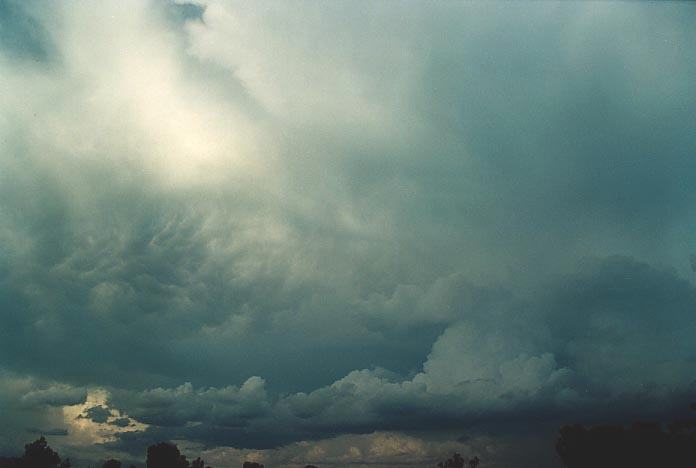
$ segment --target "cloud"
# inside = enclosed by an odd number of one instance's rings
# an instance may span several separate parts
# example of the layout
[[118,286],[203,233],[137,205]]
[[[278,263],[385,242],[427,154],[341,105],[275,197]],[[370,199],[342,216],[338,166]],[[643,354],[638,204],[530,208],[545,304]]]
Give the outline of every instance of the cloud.
[[[678,113],[681,105],[670,99],[654,101],[645,76],[671,69],[662,97],[681,96],[690,61],[667,66],[688,52],[681,48],[687,32],[671,10],[662,10],[653,36],[670,40],[612,44],[608,53],[596,37],[624,13],[610,6],[531,9],[492,49],[477,46],[493,37],[510,14],[478,5],[440,6],[426,13],[415,7],[391,22],[393,12],[380,6],[310,6],[308,15],[213,2],[189,9],[177,23],[157,4],[126,7],[107,3],[96,13],[87,3],[53,7],[60,27],[29,7],[12,6],[45,28],[60,61],[40,70],[24,68],[8,57],[4,84],[18,91],[4,100],[3,138],[11,144],[3,155],[3,307],[3,351],[19,370],[31,366],[48,375],[77,382],[132,386],[174,386],[186,381],[218,386],[242,382],[262,370],[273,391],[309,390],[337,379],[354,369],[381,366],[403,374],[416,369],[441,331],[475,310],[497,306],[511,290],[573,268],[584,255],[628,253],[650,261],[685,257],[672,249],[671,233],[688,232],[688,212],[677,209],[666,223],[662,206],[676,207],[690,196],[659,167],[683,167],[678,177],[689,177],[680,150],[692,144],[685,135],[679,144],[659,128],[652,134],[666,164],[619,143],[633,139],[633,118],[650,105],[654,116]],[[578,109],[593,116],[590,96],[604,88],[617,90],[605,104],[627,119],[620,130],[611,118],[604,128],[584,119],[552,119],[555,138],[545,138],[544,117]],[[584,146],[591,134],[623,131],[598,152]],[[515,151],[502,152],[488,122],[493,113]],[[617,77],[596,73],[608,65],[606,54],[627,60]],[[489,20],[461,29],[446,19],[478,16]],[[505,111],[504,103],[517,96],[529,118]],[[575,95],[578,103],[551,100],[537,85],[544,78],[559,100]],[[639,21],[654,7],[637,6],[625,11]],[[319,347],[326,352],[314,366],[300,366]],[[654,184],[653,198],[640,195],[641,179]],[[626,81],[647,101],[624,98]],[[326,54],[303,55],[308,44],[320,44]],[[58,366],[43,359],[59,346]],[[491,57],[490,50],[503,72],[491,73]],[[295,18],[280,29],[274,22],[278,17]],[[608,171],[600,166],[607,153],[613,158]],[[321,41],[327,29],[337,32],[332,41]],[[556,67],[545,63],[543,56],[557,57]],[[274,68],[287,66],[287,80]],[[622,21],[619,25],[632,34],[636,29]],[[443,37],[458,37],[447,48]]]
[[89,408],[85,411],[84,416],[80,415],[79,417],[85,417],[96,423],[105,423],[112,414],[110,410],[103,406],[95,406]]
[[236,466],[247,460],[254,460],[268,465],[279,466],[314,464],[318,466],[344,466],[348,464],[377,465],[394,467],[401,466],[422,466],[433,465],[442,460],[442,455],[456,451],[464,453],[476,452],[489,454],[499,448],[490,439],[482,438],[465,443],[430,441],[388,432],[377,432],[371,434],[356,436],[345,435],[316,442],[308,442],[293,444],[278,450],[249,451],[225,448],[209,450],[203,452],[206,461],[217,466]]
[[58,384],[42,389],[32,390],[25,394],[21,398],[21,402],[28,407],[35,407],[40,405],[57,406],[65,406],[78,404],[83,402],[88,394],[84,389],[76,388],[63,384]]
[[131,416],[141,421],[159,426],[180,425],[190,422],[194,423],[204,421],[225,426],[232,426],[243,425],[246,420],[262,416],[269,411],[264,380],[258,377],[252,377],[239,387],[232,386],[194,390],[190,382],[173,389],[158,388],[142,392],[135,395],[127,403],[128,411]]
[[[125,392],[111,402],[137,419],[152,425],[142,437],[165,436],[215,445],[230,441],[239,448],[267,449],[299,441],[309,441],[346,433],[365,434],[376,430],[445,433],[486,429],[510,430],[532,417],[541,428],[573,418],[627,418],[650,414],[666,414],[686,406],[695,385],[688,371],[692,364],[692,349],[674,346],[674,338],[693,333],[688,313],[696,304],[695,288],[671,270],[659,269],[626,257],[612,257],[587,266],[585,270],[550,283],[538,297],[512,300],[498,312],[475,315],[450,325],[436,340],[420,371],[407,380],[383,369],[353,371],[330,385],[313,390],[275,397],[266,393],[261,378],[252,378],[240,387],[195,389],[189,384],[173,389],[156,389],[134,394]],[[123,443],[134,443],[139,434],[131,433]],[[602,359],[610,351],[613,360]],[[689,340],[678,338],[683,346]]]
[[[0,360],[0,402],[9,410],[0,448],[21,447],[26,428],[68,428],[65,445],[109,447],[131,453],[160,438],[181,440],[221,454],[232,447],[297,449],[304,441],[338,465],[346,453],[358,461],[398,460],[401,446],[415,454],[430,436],[456,441],[464,430],[510,435],[521,422],[626,414],[636,407],[655,413],[679,404],[691,392],[694,293],[689,260],[694,223],[693,112],[693,12],[683,4],[560,4],[549,7],[464,3],[394,8],[369,2],[302,3],[302,7],[212,0],[199,2],[0,3],[0,88],[0,147]],[[390,431],[386,439],[359,439],[376,431]],[[333,449],[317,441],[329,437],[338,445]]]
[[38,434],[46,436],[68,436],[68,430],[64,428],[44,429],[30,428],[26,431],[33,434]]
[[38,11],[35,5],[29,6],[11,0],[1,2],[0,7],[0,45],[1,51],[16,60],[24,62],[29,61],[44,62],[54,60],[56,52],[47,29],[41,23],[41,18],[36,18]]
[[118,418],[111,421],[110,424],[120,427],[127,427],[131,425],[131,420],[128,418]]
[[71,386],[67,384],[36,378],[25,377],[8,372],[0,367],[0,405],[3,409],[3,424],[0,428],[0,452],[6,454],[16,454],[30,438],[34,437],[37,432],[49,436],[58,436],[62,438],[67,435],[66,423],[63,416],[63,406],[84,402],[87,393],[84,389]]

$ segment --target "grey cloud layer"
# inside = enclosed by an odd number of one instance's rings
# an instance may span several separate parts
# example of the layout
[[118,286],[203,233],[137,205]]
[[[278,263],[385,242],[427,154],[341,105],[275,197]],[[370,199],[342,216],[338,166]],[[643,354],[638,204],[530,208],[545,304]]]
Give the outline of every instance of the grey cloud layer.
[[23,438],[30,434],[43,433],[49,435],[57,435],[64,434],[66,430],[62,412],[62,406],[78,404],[84,401],[87,393],[85,389],[64,384],[0,372],[0,407],[3,413],[3,423],[0,429],[0,450],[4,453],[13,453],[26,442]]
[[658,411],[682,401],[692,389],[695,291],[691,279],[696,171],[693,166],[696,54],[692,24],[696,10],[691,4],[575,3],[550,5],[494,3],[410,5],[397,13],[388,3],[303,3],[302,7],[213,1],[173,6],[165,2],[32,4],[0,2],[0,88],[0,131],[0,367],[34,384],[9,403],[21,428],[61,429],[60,415],[32,413],[32,424],[19,423],[26,408],[76,404],[88,387],[109,389],[109,408],[98,406],[84,417],[126,427],[132,419],[151,425],[146,431],[123,433],[113,446],[133,448],[160,437],[190,440],[214,450],[214,446],[263,447],[375,430],[457,432],[478,423],[526,419],[532,412],[550,420],[574,415],[630,412],[630,401]]
[[275,433],[280,440],[294,430],[296,438],[313,438],[318,434],[403,429],[415,430],[462,429],[489,419],[524,418],[537,411],[537,418],[555,420],[579,414],[630,413],[639,401],[643,411],[672,410],[693,392],[693,363],[696,347],[688,339],[696,330],[691,315],[696,305],[696,289],[671,271],[659,270],[627,258],[615,257],[593,266],[583,273],[560,281],[533,302],[511,302],[501,311],[489,310],[452,324],[435,342],[421,372],[406,380],[380,369],[355,371],[328,386],[306,393],[298,393],[274,399],[267,396],[262,379],[252,378],[239,389],[234,387],[194,390],[190,385],[117,396],[113,402],[139,420],[157,426],[185,426],[189,423],[200,423],[266,435],[263,444]]

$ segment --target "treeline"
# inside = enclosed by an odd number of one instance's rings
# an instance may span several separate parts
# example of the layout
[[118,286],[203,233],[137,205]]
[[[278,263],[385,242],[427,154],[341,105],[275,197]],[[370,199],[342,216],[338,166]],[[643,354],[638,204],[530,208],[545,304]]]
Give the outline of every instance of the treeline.
[[[72,468],[73,466],[69,458],[63,459],[48,444],[42,435],[38,440],[25,445],[24,455],[18,458],[0,458],[0,468]],[[179,450],[175,443],[161,442],[147,447],[146,468],[210,468],[200,457],[190,462]],[[452,457],[437,464],[438,468],[465,468],[476,468],[479,463],[478,457],[466,460],[459,453],[454,453]],[[103,462],[100,468],[122,468],[121,460],[109,459]],[[263,464],[250,461],[245,461],[242,468],[265,468]],[[305,468],[318,468],[313,465],[306,465]],[[132,463],[128,468],[137,468]]]
[[[69,458],[63,459],[48,444],[42,435],[38,440],[25,445],[24,454],[18,458],[0,458],[0,468],[72,468],[73,466]],[[189,462],[174,443],[162,442],[148,447],[147,451],[146,468],[210,468],[200,457]],[[122,468],[122,462],[115,459],[107,459],[102,463],[101,468]],[[264,465],[254,462],[244,462],[243,468],[264,468]],[[318,468],[312,465],[308,465],[304,468]],[[132,463],[129,468],[137,468]]]
[[[668,424],[662,424],[656,421],[635,422],[629,426],[621,425],[600,425],[587,428],[579,424],[562,426],[556,445],[557,452],[567,468],[615,468],[619,467],[642,468],[696,468],[696,418],[676,420]],[[692,410],[696,410],[696,405],[691,405]]]
[[[668,424],[651,421],[636,422],[630,425],[600,425],[588,427],[579,424],[562,426],[556,444],[556,450],[566,468],[617,468],[621,467],[640,468],[696,468],[696,418],[676,420]],[[26,445],[23,456],[16,458],[0,458],[0,468],[72,468],[70,458],[62,459],[48,444],[43,436],[37,440]],[[210,468],[200,457],[189,462],[174,443],[163,442],[147,447],[146,468]],[[467,459],[456,453],[449,458],[437,464],[437,468],[477,468],[480,462],[478,457]],[[122,463],[115,459],[107,459],[100,468],[122,468]],[[265,468],[263,464],[246,460],[242,468]],[[318,468],[313,465],[306,465],[305,468]],[[137,468],[131,464],[128,468]],[[696,404],[691,408],[696,411]]]
[[[48,444],[42,435],[38,440],[25,445],[24,454],[18,458],[0,458],[0,468],[72,468],[72,464],[69,458],[63,459]],[[163,442],[148,446],[146,464],[147,468],[209,468],[201,458],[197,458],[190,463],[175,444]],[[121,460],[109,459],[102,464],[102,468],[122,468]],[[131,464],[129,468],[137,468]]]

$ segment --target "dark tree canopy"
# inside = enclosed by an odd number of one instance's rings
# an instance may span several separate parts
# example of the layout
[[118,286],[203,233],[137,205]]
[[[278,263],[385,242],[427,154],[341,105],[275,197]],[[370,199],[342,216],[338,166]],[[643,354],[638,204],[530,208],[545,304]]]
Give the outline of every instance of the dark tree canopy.
[[[25,445],[24,455],[20,458],[6,458],[0,457],[0,468],[72,468],[69,457],[62,461],[59,455],[48,446],[47,440],[43,436],[37,440]],[[146,463],[147,468],[209,468],[199,456],[189,464],[185,456],[181,454],[177,446],[171,443],[162,442],[148,447]],[[114,459],[108,459],[102,464],[102,468],[121,468],[121,461]],[[254,464],[251,468],[263,468],[263,465]],[[128,468],[137,468],[132,463]]]
[[121,468],[121,463],[119,460],[113,459],[108,459],[102,466],[102,468]]
[[148,447],[146,464],[148,468],[188,468],[189,466],[185,456],[181,454],[177,446],[173,444],[165,442],[162,442]]
[[21,468],[21,459],[17,458],[5,457],[0,457],[0,468]]
[[246,461],[243,464],[243,468],[264,468],[264,465],[256,462],[252,462]]
[[45,437],[41,436],[39,439],[29,444],[25,445],[25,451],[21,461],[22,466],[26,468],[57,468],[61,461],[59,455],[49,447]]

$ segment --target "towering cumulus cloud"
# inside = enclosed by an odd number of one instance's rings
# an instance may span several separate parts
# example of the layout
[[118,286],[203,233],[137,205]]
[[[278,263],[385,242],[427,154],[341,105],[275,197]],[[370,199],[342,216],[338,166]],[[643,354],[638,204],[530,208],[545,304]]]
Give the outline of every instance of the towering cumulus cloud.
[[551,443],[560,423],[663,416],[696,400],[696,288],[693,279],[696,184],[696,91],[696,5],[666,2],[464,3],[172,1],[0,1],[0,455],[10,455],[41,433],[63,454],[93,462],[110,457],[141,461],[149,443],[175,440],[184,453],[202,453],[214,467],[232,467],[252,458],[269,466],[374,464],[431,466],[454,451],[478,455],[492,466],[558,466]]

